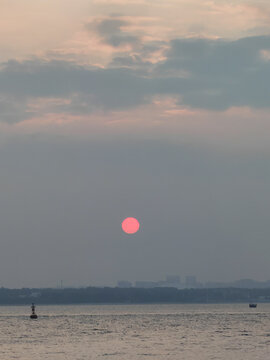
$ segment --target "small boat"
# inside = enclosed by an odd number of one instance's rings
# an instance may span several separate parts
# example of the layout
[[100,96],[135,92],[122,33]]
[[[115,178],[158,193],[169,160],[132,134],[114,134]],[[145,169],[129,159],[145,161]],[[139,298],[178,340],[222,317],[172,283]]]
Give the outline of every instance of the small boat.
[[31,312],[30,318],[33,319],[37,319],[38,317],[35,311],[35,305],[36,304],[32,303],[31,308],[32,314]]
[[257,306],[257,304],[255,303],[250,303],[249,306],[249,308],[256,308]]

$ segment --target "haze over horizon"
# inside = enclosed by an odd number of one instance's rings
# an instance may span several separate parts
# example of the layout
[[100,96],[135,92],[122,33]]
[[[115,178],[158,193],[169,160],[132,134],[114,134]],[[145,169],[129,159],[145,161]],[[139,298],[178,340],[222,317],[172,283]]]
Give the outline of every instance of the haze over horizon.
[[[66,285],[113,285],[119,280],[161,280],[168,274],[196,275],[199,281],[231,281],[246,278],[264,281],[270,279],[270,155],[270,90],[270,2],[265,0],[204,1],[194,0],[91,0],[66,1],[62,0],[1,1],[0,22],[0,205],[0,287],[55,287],[62,279]],[[127,217],[136,217],[140,223],[140,230],[132,236],[122,232],[121,223]]]

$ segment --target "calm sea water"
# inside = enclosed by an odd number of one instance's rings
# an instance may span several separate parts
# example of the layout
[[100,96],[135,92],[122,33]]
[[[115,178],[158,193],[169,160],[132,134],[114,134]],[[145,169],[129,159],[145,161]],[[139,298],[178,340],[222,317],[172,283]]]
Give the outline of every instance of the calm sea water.
[[270,304],[259,304],[257,309],[249,309],[246,303],[236,305],[108,305],[96,306],[92,305],[60,306],[38,306],[37,311],[39,315],[39,320],[29,320],[30,307],[0,307],[0,360],[7,360],[17,359],[26,360],[67,360],[100,359],[134,360],[151,358],[157,360],[187,360],[192,359],[207,360],[211,359],[234,360],[242,359],[249,360],[270,360]]

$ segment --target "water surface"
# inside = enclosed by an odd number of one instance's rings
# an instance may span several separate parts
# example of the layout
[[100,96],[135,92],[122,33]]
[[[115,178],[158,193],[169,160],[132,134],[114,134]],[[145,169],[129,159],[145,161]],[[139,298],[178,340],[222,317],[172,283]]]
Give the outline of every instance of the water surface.
[[247,304],[235,305],[98,305],[52,306],[37,306],[38,320],[29,320],[30,307],[0,307],[0,360],[18,359],[23,360],[68,360],[101,359],[133,360],[144,359],[167,360],[192,359],[207,360],[212,359],[231,360],[270,360],[270,304],[259,304],[257,309],[249,309]]

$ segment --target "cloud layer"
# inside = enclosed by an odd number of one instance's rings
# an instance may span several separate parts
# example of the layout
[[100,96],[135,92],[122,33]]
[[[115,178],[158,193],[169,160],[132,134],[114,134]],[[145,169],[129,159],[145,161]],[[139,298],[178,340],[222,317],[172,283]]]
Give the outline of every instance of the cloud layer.
[[[18,122],[37,116],[54,113],[84,115],[98,110],[107,111],[128,109],[145,104],[151,104],[155,96],[170,96],[178,98],[179,106],[221,111],[234,107],[245,107],[264,108],[269,107],[269,100],[270,62],[266,55],[270,49],[270,37],[266,36],[239,39],[235,41],[203,39],[175,39],[171,41],[164,60],[154,63],[143,60],[145,50],[142,46],[140,57],[120,56],[106,68],[79,65],[73,62],[62,60],[43,60],[38,58],[20,62],[15,60],[2,64],[0,73],[1,115],[1,121],[11,123]],[[100,31],[107,36],[112,27],[117,33],[122,22],[115,20],[110,22],[103,23]],[[115,46],[119,46],[123,43],[136,41],[128,36],[116,41],[111,38],[106,39]],[[48,102],[48,107],[38,107],[42,98],[44,103]]]

